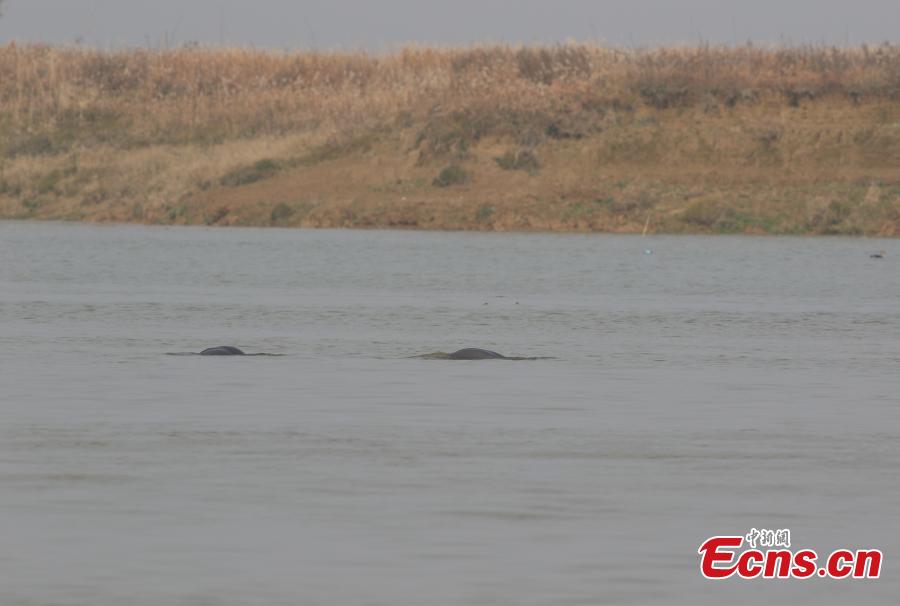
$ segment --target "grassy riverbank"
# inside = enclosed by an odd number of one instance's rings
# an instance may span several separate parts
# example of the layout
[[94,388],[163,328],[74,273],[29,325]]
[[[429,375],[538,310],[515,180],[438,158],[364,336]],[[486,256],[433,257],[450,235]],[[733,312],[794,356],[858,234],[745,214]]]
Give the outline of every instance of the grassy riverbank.
[[241,49],[133,50],[110,52],[76,48],[8,45],[0,48],[0,217],[188,224],[510,230],[700,232],[900,235],[900,48],[891,46],[851,48],[666,48],[639,51],[574,45],[554,47],[407,48],[388,55],[301,52],[288,54]]

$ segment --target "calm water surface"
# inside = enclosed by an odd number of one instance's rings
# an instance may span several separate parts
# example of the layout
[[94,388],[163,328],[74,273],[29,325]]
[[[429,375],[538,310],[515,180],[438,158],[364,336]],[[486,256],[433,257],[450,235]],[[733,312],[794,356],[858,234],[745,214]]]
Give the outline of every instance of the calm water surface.
[[[894,604],[900,592],[900,247],[898,241],[729,237],[654,237],[172,228],[0,223],[0,605],[510,605],[735,603]],[[882,548],[886,558],[879,581],[703,581],[696,548],[713,534],[745,534],[751,527],[790,528],[795,548]],[[554,360],[463,362],[414,359],[409,356],[469,346]],[[166,356],[222,343],[284,357],[220,358]],[[888,251],[883,261],[867,257],[879,248]]]

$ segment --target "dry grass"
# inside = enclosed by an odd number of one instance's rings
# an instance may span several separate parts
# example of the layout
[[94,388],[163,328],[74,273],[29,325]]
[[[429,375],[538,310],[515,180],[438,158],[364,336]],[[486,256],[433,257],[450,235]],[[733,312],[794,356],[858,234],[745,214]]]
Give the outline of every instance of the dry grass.
[[276,53],[253,50],[188,48],[160,52],[145,50],[107,52],[87,49],[11,44],[0,48],[0,89],[4,133],[19,139],[6,142],[6,152],[41,148],[41,143],[24,139],[43,133],[54,143],[107,143],[120,146],[209,141],[319,129],[370,128],[404,118],[459,112],[473,117],[472,131],[491,129],[489,122],[511,120],[552,121],[567,113],[601,114],[611,108],[632,108],[643,105],[662,109],[715,101],[729,107],[776,96],[792,105],[826,96],[863,100],[900,98],[900,47],[886,46],[845,49],[814,47],[781,49],[700,47],[627,50],[580,45],[528,48],[498,46],[463,49],[409,48],[384,57],[358,53]]
[[[783,231],[900,233],[900,212],[894,192],[900,177],[900,46],[833,48],[690,47],[630,50],[584,45],[536,47],[407,48],[388,55],[307,52],[287,54],[244,49],[104,50],[11,44],[0,48],[0,215],[172,222],[383,225],[494,229],[641,229],[649,212],[658,214],[657,228],[672,231]],[[469,176],[435,189],[442,167],[453,166]],[[228,189],[229,204],[208,206]],[[541,159],[526,166],[518,167],[517,158]],[[466,211],[434,211],[437,204]],[[306,189],[290,195],[291,182]]]

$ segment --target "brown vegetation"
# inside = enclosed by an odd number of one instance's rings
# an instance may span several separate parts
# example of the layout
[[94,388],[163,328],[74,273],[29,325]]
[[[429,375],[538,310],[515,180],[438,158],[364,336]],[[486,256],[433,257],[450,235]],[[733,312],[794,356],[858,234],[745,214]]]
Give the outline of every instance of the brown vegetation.
[[650,216],[652,230],[675,232],[840,233],[900,234],[900,48],[888,45],[847,49],[716,47],[627,50],[584,45],[537,47],[408,48],[388,55],[194,48],[114,51],[11,44],[0,48],[0,217],[213,224],[640,231]]

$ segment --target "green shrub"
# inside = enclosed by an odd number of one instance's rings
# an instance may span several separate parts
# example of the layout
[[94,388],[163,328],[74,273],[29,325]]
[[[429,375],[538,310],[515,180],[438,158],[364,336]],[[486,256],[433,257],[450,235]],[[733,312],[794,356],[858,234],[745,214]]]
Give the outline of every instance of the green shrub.
[[57,170],[54,170],[40,177],[36,183],[35,188],[39,194],[44,194],[54,192],[61,177],[61,172]]
[[491,218],[494,213],[496,209],[492,206],[486,204],[481,206],[478,210],[476,214],[476,220],[480,222],[485,222]]
[[43,135],[35,135],[11,142],[6,148],[6,156],[12,158],[18,156],[32,156],[55,155],[65,150],[57,145],[49,136]]
[[32,197],[28,197],[22,201],[23,206],[26,208],[29,213],[33,212],[39,208],[42,204],[42,200],[38,198]]
[[703,199],[691,203],[682,213],[681,217],[684,222],[704,227],[711,228],[721,221],[729,221],[734,211],[717,200]]
[[443,169],[433,181],[431,185],[438,187],[445,187],[462,184],[469,182],[471,178],[469,173],[463,167],[458,164],[450,164]]
[[207,225],[213,225],[219,222],[227,216],[229,212],[229,208],[224,206],[217,209],[211,214],[204,216],[204,223]]
[[527,172],[531,175],[534,175],[539,171],[540,165],[536,156],[532,151],[527,149],[517,151],[509,150],[504,155],[494,158],[498,165],[505,170],[521,170]]
[[280,169],[279,164],[273,160],[269,159],[263,159],[249,166],[241,167],[232,171],[221,178],[220,182],[223,186],[234,187],[250,184],[264,179],[271,176]]
[[272,223],[280,223],[288,220],[291,216],[295,214],[296,209],[293,207],[283,202],[278,204],[272,209],[270,217]]

